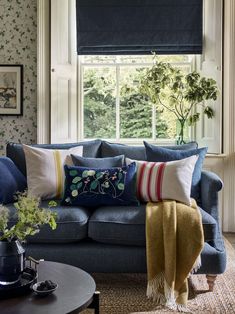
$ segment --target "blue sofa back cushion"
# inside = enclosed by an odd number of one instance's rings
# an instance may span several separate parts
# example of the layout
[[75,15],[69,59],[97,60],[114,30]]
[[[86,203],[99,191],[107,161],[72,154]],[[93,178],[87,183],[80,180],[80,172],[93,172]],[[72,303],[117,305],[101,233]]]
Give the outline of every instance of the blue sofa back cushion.
[[200,203],[200,185],[201,173],[205,156],[206,156],[207,151],[207,147],[201,148],[182,150],[174,150],[167,148],[158,147],[150,144],[146,142],[144,142],[146,149],[147,160],[149,161],[160,162],[164,162],[183,159],[194,155],[198,155],[199,156],[195,166],[192,179],[191,196],[195,199]]
[[120,167],[124,166],[125,159],[123,155],[113,157],[99,158],[90,158],[82,157],[75,155],[71,154],[72,160],[74,165],[77,166],[83,167],[100,168],[105,168]]
[[27,184],[25,176],[21,173],[15,165],[12,160],[6,157],[0,157],[0,204],[6,204],[14,202],[14,196],[16,192],[22,192],[27,188]]
[[[119,155],[123,155],[128,158],[136,160],[147,160],[145,147],[143,146],[134,146],[116,143],[111,143],[106,141],[102,141],[101,150],[101,156],[104,157],[111,157]],[[183,150],[197,148],[198,146],[196,142],[192,142],[185,144],[181,145],[167,146],[165,147],[167,148],[175,150],[175,149],[179,150]],[[157,146],[160,147],[162,146]]]
[[[83,156],[86,157],[100,157],[100,152],[101,140],[96,140],[88,141],[84,141],[75,143],[57,144],[36,144],[31,146],[35,147],[49,149],[67,149],[78,146],[83,146]],[[11,143],[11,142],[7,144],[6,152],[7,156],[7,157],[11,158],[15,164],[22,173],[25,177],[26,175],[26,164],[25,157],[22,144],[16,143]]]
[[65,173],[65,181],[64,196],[62,202],[63,205],[75,205],[96,207],[102,205],[139,205],[139,202],[136,197],[136,163],[132,163],[128,166],[112,168],[92,168],[72,166],[64,165]]

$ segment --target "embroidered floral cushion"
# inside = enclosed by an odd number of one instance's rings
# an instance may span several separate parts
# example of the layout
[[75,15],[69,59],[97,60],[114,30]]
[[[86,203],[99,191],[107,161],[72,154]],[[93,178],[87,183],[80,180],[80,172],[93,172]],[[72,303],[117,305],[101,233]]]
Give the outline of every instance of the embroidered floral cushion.
[[127,166],[106,169],[102,168],[90,168],[64,165],[65,173],[65,181],[64,196],[61,204],[70,205],[76,205],[96,207],[102,205],[140,205],[136,197],[136,163],[131,163]]
[[[150,201],[155,202],[161,201],[166,199],[170,199],[178,201],[186,204],[191,206],[190,192],[191,190],[192,176],[196,162],[197,162],[198,156],[195,155],[181,160],[166,162],[157,162],[135,161],[137,165],[137,196],[139,200],[146,202]],[[126,158],[126,163],[129,164],[134,161]]]

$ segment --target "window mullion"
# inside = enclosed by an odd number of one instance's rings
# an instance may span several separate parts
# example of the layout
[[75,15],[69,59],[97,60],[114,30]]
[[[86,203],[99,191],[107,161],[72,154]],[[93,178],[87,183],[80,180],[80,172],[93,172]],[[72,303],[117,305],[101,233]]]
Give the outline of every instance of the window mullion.
[[77,68],[78,74],[78,83],[77,81],[78,87],[77,101],[78,109],[77,111],[78,115],[78,131],[77,129],[78,139],[80,140],[84,138],[84,96],[83,87],[84,89],[83,83],[84,67],[82,63],[82,56],[78,57],[78,70]]
[[155,140],[156,140],[156,106],[153,102],[152,107],[152,139]]
[[119,141],[120,139],[120,65],[117,65],[116,68],[116,140]]

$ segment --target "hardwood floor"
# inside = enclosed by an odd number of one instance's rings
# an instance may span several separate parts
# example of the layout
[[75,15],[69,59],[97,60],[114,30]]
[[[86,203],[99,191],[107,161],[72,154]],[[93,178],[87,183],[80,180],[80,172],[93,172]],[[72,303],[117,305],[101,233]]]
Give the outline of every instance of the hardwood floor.
[[223,233],[224,237],[231,243],[235,250],[235,233]]

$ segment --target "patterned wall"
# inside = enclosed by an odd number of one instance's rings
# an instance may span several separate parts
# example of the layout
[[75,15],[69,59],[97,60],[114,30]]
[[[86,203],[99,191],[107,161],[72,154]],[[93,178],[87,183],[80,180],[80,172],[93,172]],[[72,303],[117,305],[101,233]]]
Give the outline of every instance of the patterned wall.
[[36,115],[37,111],[36,104],[36,97],[37,79],[36,75],[37,67],[37,24],[37,0],[0,0],[0,64],[23,64],[24,68],[23,91],[23,116],[0,116],[0,155],[4,155],[6,143],[8,141],[31,143],[36,141]]

